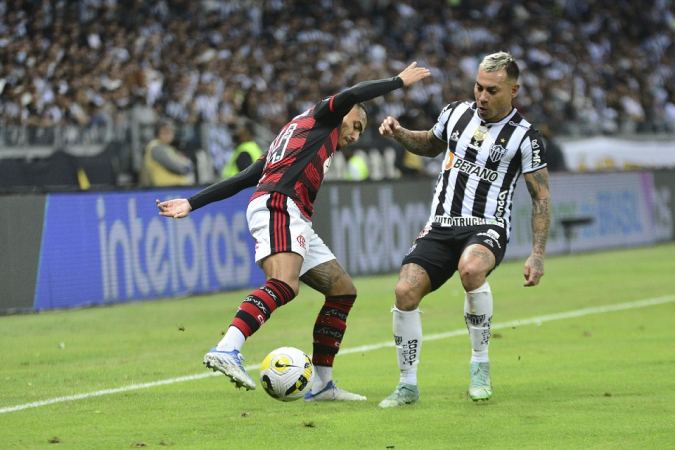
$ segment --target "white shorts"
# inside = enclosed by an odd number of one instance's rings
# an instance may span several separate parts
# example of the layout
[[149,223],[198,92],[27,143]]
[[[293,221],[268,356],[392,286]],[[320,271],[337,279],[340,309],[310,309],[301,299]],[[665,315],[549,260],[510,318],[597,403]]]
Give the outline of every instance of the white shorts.
[[249,204],[247,210],[247,219],[249,230],[256,243],[255,248],[255,260],[257,265],[261,267],[262,260],[270,255],[283,252],[295,252],[304,258],[300,273],[301,276],[312,268],[336,258],[328,247],[312,228],[312,222],[303,215],[293,200],[282,194],[275,192],[253,199]]

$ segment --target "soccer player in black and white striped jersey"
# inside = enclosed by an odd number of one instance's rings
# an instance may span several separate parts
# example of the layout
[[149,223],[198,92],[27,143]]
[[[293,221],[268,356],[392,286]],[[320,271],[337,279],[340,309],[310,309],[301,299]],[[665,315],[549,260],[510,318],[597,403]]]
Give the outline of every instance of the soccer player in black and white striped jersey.
[[504,255],[511,227],[512,200],[517,180],[522,172],[533,203],[532,217],[533,245],[532,252],[524,266],[525,286],[536,286],[544,273],[544,256],[550,225],[551,208],[544,146],[540,134],[511,104],[518,92],[519,68],[514,58],[507,52],[498,52],[485,57],[480,64],[474,88],[475,102],[454,102],[444,108],[432,129],[427,131],[412,131],[404,128],[391,116],[384,120],[379,130],[383,136],[393,138],[408,151],[420,156],[435,157],[445,151],[445,157],[434,193],[429,221],[404,259],[395,292],[397,301],[393,310],[394,334],[401,377],[395,392],[380,403],[380,407],[391,407],[418,402],[417,370],[422,342],[422,329],[419,305],[424,296],[440,287],[458,270],[465,293],[464,315],[472,346],[469,395],[474,401],[490,399],[492,395],[488,349],[493,308],[492,292],[486,278],[500,263]]

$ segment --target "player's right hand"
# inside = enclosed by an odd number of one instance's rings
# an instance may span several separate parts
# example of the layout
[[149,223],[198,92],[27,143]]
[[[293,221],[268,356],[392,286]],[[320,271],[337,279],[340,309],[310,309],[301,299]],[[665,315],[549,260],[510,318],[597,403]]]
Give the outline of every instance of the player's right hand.
[[391,116],[387,116],[379,127],[379,131],[382,136],[390,138],[394,138],[398,133],[399,135],[402,128],[397,120]]
[[159,215],[178,219],[180,218],[187,217],[192,208],[190,204],[187,199],[176,199],[160,202],[157,198],[156,203],[160,211]]
[[429,76],[430,76],[430,71],[426,68],[416,67],[418,62],[414,62],[405,69],[398,75],[402,80],[405,88],[407,87]]

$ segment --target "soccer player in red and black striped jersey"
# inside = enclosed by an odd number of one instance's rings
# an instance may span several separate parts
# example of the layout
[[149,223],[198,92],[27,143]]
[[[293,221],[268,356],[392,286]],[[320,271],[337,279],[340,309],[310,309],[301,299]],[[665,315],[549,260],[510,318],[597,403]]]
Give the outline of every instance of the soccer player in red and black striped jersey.
[[356,298],[356,289],[350,277],[339,264],[330,250],[312,228],[313,203],[336,151],[358,140],[367,123],[367,113],[363,102],[403,87],[407,87],[429,76],[429,69],[417,67],[414,62],[394,78],[363,82],[322,100],[305,112],[297,116],[282,128],[266,154],[245,170],[233,177],[214,184],[189,198],[157,202],[161,215],[176,218],[185,217],[191,212],[210,203],[230,197],[245,188],[258,185],[246,210],[249,229],[256,243],[255,262],[264,270],[267,282],[245,298],[221,342],[204,356],[206,367],[226,373],[238,387],[255,390],[255,383],[244,370],[240,350],[246,340],[260,328],[277,308],[290,302],[299,293],[299,280],[325,295],[325,302],[319,313],[313,329],[313,361],[316,375],[312,390],[305,396],[305,401],[339,401],[366,400],[363,396],[338,388],[332,380],[332,366],[346,329],[346,320]]

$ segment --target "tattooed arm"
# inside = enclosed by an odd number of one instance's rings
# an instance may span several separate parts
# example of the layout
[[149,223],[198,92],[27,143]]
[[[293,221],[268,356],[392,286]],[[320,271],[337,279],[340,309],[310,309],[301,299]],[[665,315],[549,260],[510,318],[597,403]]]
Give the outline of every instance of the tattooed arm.
[[537,171],[525,174],[524,176],[533,204],[531,222],[533,234],[533,247],[532,252],[525,264],[524,273],[525,279],[524,286],[536,286],[539,282],[540,278],[544,275],[544,260],[547,241],[550,227],[551,215],[551,208],[548,172],[546,167]]
[[432,130],[424,131],[412,131],[401,127],[398,121],[389,115],[380,126],[379,131],[382,136],[393,138],[403,146],[408,151],[419,156],[434,157],[443,152],[448,145],[435,137]]

